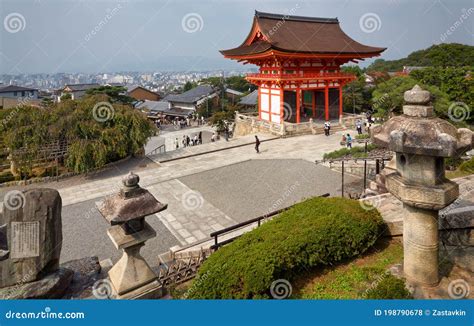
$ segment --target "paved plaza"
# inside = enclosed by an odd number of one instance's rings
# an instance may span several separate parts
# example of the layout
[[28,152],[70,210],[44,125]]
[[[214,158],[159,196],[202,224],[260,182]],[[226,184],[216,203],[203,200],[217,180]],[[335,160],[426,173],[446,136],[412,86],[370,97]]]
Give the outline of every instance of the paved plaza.
[[[262,143],[260,155],[256,153],[251,143],[254,136],[250,136],[196,146],[191,153],[185,152],[180,155],[200,154],[162,163],[144,158],[142,163],[126,163],[122,171],[119,163],[112,172],[99,177],[78,177],[73,181],[28,186],[57,188],[63,200],[63,219],[64,241],[61,259],[66,261],[96,254],[101,260],[110,258],[115,261],[120,255],[106,234],[108,226],[95,207],[108,195],[115,193],[120,189],[122,176],[128,172],[128,168],[135,166],[140,178],[140,185],[148,190],[159,200],[169,205],[167,210],[146,218],[157,233],[157,237],[149,241],[142,250],[144,256],[153,266],[158,264],[158,256],[175,246],[184,246],[207,239],[210,233],[316,195],[328,192],[334,194],[340,190],[340,175],[325,167],[314,164],[314,160],[321,159],[324,153],[339,148],[340,133],[327,137],[321,134],[270,140]],[[15,188],[2,188],[0,194],[2,199],[6,192]],[[260,135],[260,139],[271,139],[271,135]]]

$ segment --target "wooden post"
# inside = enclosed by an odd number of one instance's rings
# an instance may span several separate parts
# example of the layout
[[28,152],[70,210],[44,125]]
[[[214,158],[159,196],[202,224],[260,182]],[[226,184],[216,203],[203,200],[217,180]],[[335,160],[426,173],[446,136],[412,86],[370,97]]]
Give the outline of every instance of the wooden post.
[[262,103],[261,100],[261,89],[259,85],[258,90],[258,108],[259,120],[261,120],[261,107]]
[[300,115],[301,103],[300,105],[301,99],[301,92],[300,88],[297,88],[296,91],[296,123],[300,123]]
[[341,196],[344,197],[344,160],[342,160],[342,164],[341,181]]
[[312,116],[313,118],[316,117],[316,94],[317,94],[315,90],[313,90],[312,93]]
[[328,121],[329,121],[329,86],[330,85],[326,84],[325,89],[325,120]]
[[339,118],[341,118],[343,114],[343,103],[342,88],[343,86],[341,82],[339,82]]

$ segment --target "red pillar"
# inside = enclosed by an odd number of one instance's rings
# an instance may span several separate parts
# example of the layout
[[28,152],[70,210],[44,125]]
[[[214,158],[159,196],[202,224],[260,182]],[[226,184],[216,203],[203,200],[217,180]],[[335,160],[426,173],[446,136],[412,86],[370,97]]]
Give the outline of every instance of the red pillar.
[[259,120],[261,120],[261,94],[260,86],[259,85],[258,92],[258,106]]
[[342,88],[343,86],[341,82],[339,84],[339,118],[341,118],[343,114],[343,103]]
[[298,88],[297,87],[296,94],[296,123],[300,123],[300,114],[301,104],[300,106],[301,98],[301,90]]
[[325,89],[325,120],[328,121],[329,119],[329,86],[330,85],[326,84]]
[[313,90],[312,93],[312,117],[314,118],[316,115],[316,91]]

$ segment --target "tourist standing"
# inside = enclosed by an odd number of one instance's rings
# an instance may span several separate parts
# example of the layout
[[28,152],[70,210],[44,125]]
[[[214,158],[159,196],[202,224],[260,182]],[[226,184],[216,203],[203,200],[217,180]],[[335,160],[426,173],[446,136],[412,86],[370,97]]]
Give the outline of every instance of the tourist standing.
[[199,143],[198,137],[197,133],[194,137],[194,145],[198,145]]
[[359,135],[362,134],[362,124],[359,118],[356,122],[356,128]]
[[347,148],[352,148],[352,138],[349,133],[348,135],[347,133],[346,138],[346,142]]
[[255,135],[255,149],[258,154],[259,152],[260,141],[257,135]]
[[188,148],[190,146],[190,142],[191,140],[188,134],[186,137],[186,143]]
[[327,120],[324,124],[324,130],[325,136],[329,136],[329,126]]
[[201,125],[204,125],[204,116],[201,116]]
[[199,134],[198,138],[199,142],[199,144],[202,144],[202,131],[200,131]]
[[211,137],[211,142],[215,142],[216,140],[216,135],[214,131]]
[[177,137],[175,140],[175,143],[176,149],[179,149],[179,141]]
[[186,137],[184,134],[183,137],[182,141],[183,147],[187,147],[186,138]]

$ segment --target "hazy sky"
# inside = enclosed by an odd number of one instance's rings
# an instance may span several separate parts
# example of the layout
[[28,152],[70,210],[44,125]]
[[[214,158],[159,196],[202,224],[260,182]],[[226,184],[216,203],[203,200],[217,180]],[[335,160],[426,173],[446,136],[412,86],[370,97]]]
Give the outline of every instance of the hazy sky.
[[297,16],[338,17],[343,30],[354,39],[364,44],[389,48],[381,56],[385,59],[397,59],[417,50],[442,42],[455,42],[474,45],[474,0],[381,0],[339,1],[307,0],[295,1],[227,0],[187,1],[137,0],[120,1],[112,0],[0,0],[0,73],[107,72],[113,71],[196,70],[239,67],[243,66],[223,58],[218,50],[238,46],[248,34],[255,10],[285,14],[290,12]]

